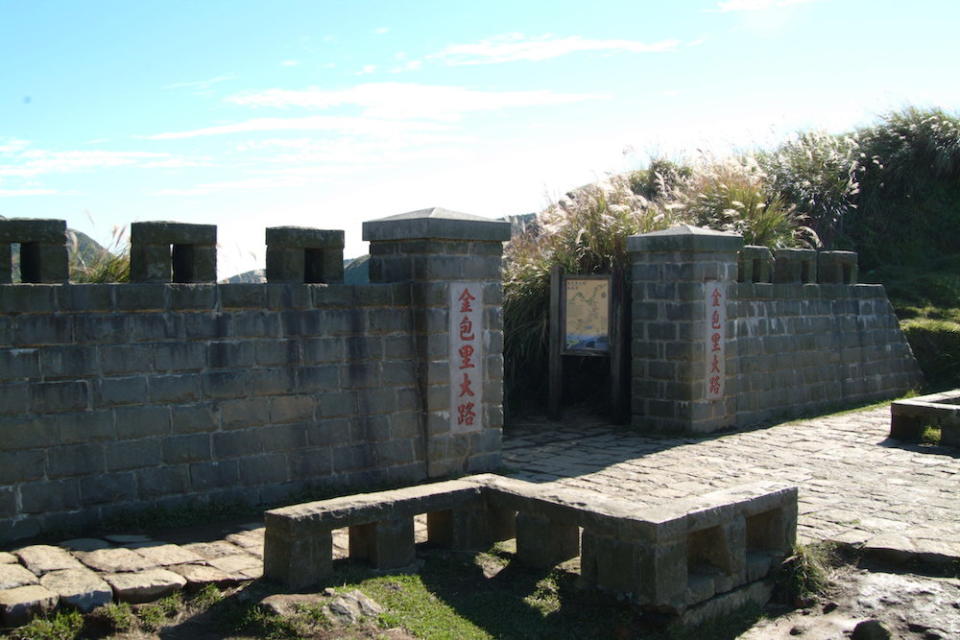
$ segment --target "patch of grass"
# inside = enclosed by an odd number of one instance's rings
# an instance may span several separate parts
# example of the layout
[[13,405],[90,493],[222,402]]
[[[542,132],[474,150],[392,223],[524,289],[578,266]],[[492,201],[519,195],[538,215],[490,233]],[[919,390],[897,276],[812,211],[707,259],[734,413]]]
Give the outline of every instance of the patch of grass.
[[135,613],[140,622],[141,627],[151,631],[155,631],[166,625],[171,619],[176,617],[183,607],[183,599],[181,594],[177,592],[156,602],[139,607]]
[[224,596],[221,590],[215,584],[207,584],[198,591],[190,601],[190,607],[197,609],[206,609],[215,604],[223,600]]
[[59,611],[51,616],[33,619],[30,623],[12,631],[8,638],[12,640],[73,640],[79,637],[84,625],[83,615],[76,611]]
[[108,632],[115,633],[122,633],[130,631],[136,627],[137,623],[137,619],[131,607],[128,603],[123,602],[119,603],[110,603],[95,610],[91,615],[94,620],[102,623],[107,628]]
[[794,547],[792,555],[786,559],[782,565],[778,583],[781,590],[782,598],[788,603],[793,603],[799,600],[804,600],[823,594],[830,585],[829,575],[831,567],[836,564],[836,549],[835,545],[827,543],[803,545],[798,544]]
[[941,442],[941,427],[934,425],[926,425],[924,428],[920,436],[920,444],[937,445]]

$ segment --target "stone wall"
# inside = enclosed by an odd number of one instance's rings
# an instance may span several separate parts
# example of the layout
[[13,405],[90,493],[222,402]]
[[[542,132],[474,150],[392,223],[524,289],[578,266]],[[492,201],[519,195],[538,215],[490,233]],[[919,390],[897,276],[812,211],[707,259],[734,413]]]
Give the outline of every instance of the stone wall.
[[[450,392],[445,336],[429,351],[422,350],[424,314],[420,273],[411,272],[387,282],[355,286],[332,283],[305,284],[303,280],[334,272],[326,244],[315,250],[316,234],[286,228],[280,234],[285,254],[273,261],[280,284],[219,284],[194,282],[197,273],[210,272],[210,255],[155,232],[188,234],[178,225],[151,222],[149,241],[160,249],[139,250],[138,279],[153,281],[127,284],[0,284],[0,541],[28,537],[45,531],[90,526],[130,509],[224,502],[268,503],[300,491],[321,487],[359,488],[374,483],[410,482],[437,475],[494,469],[499,466],[502,362],[499,266],[501,241],[510,234],[507,224],[461,215],[449,229],[425,228],[423,258],[444,261],[444,233],[470,237],[479,230],[487,261],[497,266],[475,274],[457,270],[449,275],[479,292],[487,321],[479,335],[485,354],[485,385],[480,418],[453,437],[437,426],[433,396]],[[432,322],[447,323],[449,282],[430,282],[438,287],[428,312]],[[398,224],[380,220],[378,226],[385,237],[397,230]],[[305,249],[290,248],[293,241],[306,243]],[[172,268],[155,262],[174,259]],[[189,282],[176,284],[177,272]],[[434,219],[449,214],[432,210]]]
[[856,253],[790,249],[773,252],[763,247],[744,247],[741,236],[684,226],[673,229],[631,237],[628,244],[632,257],[632,423],[642,428],[659,431],[700,433],[800,416],[895,397],[920,384],[920,372],[881,285],[857,285]]
[[841,407],[867,403],[895,397],[919,385],[917,366],[882,285],[791,284],[739,283],[731,288],[730,320],[736,358],[728,378],[734,390],[738,425],[750,425],[799,415],[821,413]]

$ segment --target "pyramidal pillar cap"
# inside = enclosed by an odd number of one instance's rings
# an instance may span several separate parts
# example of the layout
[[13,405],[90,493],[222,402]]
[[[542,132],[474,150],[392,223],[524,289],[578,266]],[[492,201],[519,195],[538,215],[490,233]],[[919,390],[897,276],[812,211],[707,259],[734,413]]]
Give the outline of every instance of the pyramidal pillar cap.
[[632,252],[660,252],[683,251],[706,252],[737,252],[744,244],[744,239],[740,234],[718,231],[686,224],[682,224],[668,229],[628,237],[627,249]]
[[434,207],[400,214],[363,223],[363,240],[372,242],[420,239],[455,240],[489,242],[503,242],[510,239],[511,227],[509,222]]

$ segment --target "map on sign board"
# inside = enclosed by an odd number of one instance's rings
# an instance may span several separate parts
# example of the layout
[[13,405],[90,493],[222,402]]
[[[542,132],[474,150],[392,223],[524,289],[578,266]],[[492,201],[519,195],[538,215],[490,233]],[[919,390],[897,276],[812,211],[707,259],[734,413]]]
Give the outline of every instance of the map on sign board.
[[609,327],[610,280],[606,278],[577,278],[569,277],[565,279],[564,296],[564,337],[563,348],[567,351],[593,351],[610,352]]

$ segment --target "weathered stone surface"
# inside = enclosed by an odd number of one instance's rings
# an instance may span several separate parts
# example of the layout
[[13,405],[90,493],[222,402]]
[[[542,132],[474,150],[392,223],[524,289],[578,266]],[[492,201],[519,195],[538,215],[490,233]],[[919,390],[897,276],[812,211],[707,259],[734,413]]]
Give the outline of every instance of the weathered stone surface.
[[54,610],[58,602],[58,596],[42,586],[38,585],[32,585],[18,587],[11,589],[0,591],[0,616],[4,626],[10,627],[23,625],[36,615],[46,614]]
[[257,558],[249,554],[243,553],[238,555],[220,557],[206,560],[208,564],[230,575],[239,575],[246,576],[245,571],[260,569],[262,565],[261,561]]
[[296,614],[300,608],[315,605],[322,604],[328,599],[323,593],[315,593],[313,594],[275,594],[265,597],[259,602],[259,606],[266,612],[274,615],[285,616],[290,616]]
[[228,534],[225,539],[229,542],[246,549],[253,548],[262,547],[264,540],[264,528],[260,525],[257,529]]
[[48,545],[33,545],[19,549],[13,552],[29,570],[40,576],[48,572],[67,569],[82,569],[81,563],[61,548]]
[[202,562],[203,558],[192,551],[179,546],[171,544],[151,543],[142,543],[128,546],[153,565],[165,567],[171,565]]
[[265,245],[270,246],[298,248],[344,248],[344,231],[292,226],[283,226],[281,227],[269,227],[265,229]]
[[7,552],[0,552],[0,564],[12,564],[20,562],[17,557],[11,553]]
[[365,617],[377,616],[383,612],[383,608],[376,602],[358,590],[354,590],[344,593],[337,593],[325,607],[332,618],[343,624],[354,624],[361,621]]
[[241,554],[245,552],[245,549],[223,540],[218,541],[197,543],[190,543],[182,545],[182,548],[198,555],[205,559],[212,559]]
[[155,564],[147,560],[142,556],[129,549],[123,548],[116,548],[112,549],[101,549],[88,552],[78,552],[77,554],[82,563],[95,570],[105,572],[115,573],[132,572],[155,568]]
[[186,585],[187,581],[185,577],[166,569],[151,569],[135,573],[112,573],[104,574],[103,578],[112,586],[117,597],[121,601],[135,603],[147,602],[164,597],[181,589]]
[[890,631],[879,620],[872,619],[859,622],[854,628],[851,634],[851,640],[888,640],[892,637]]
[[501,242],[509,240],[511,232],[510,223],[435,207],[396,215],[363,223],[363,239],[371,242],[412,239],[443,239],[489,241]]
[[169,570],[174,572],[184,577],[190,585],[199,585],[214,584],[222,586],[233,584],[239,581],[241,576],[228,574],[214,567],[201,564],[182,564],[169,567]]
[[0,567],[0,590],[10,589],[39,583],[37,576],[19,564],[2,564]]
[[61,602],[76,608],[82,612],[87,612],[112,601],[113,592],[110,586],[93,571],[81,568],[55,571],[48,573],[41,578],[41,585],[59,596]]

